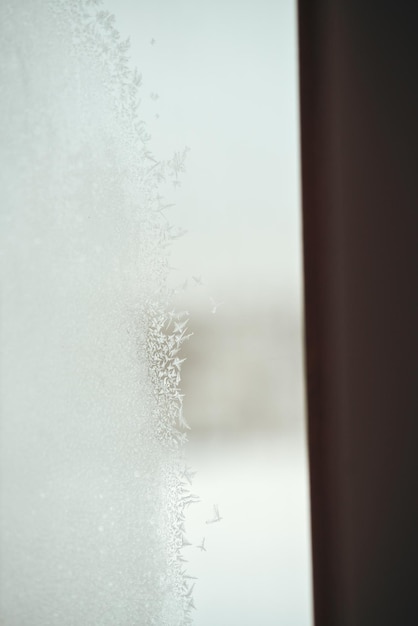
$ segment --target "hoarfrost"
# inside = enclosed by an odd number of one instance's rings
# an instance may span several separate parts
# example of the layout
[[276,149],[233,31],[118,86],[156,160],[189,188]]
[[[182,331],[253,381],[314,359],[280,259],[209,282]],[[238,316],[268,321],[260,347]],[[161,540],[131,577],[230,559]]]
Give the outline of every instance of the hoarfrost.
[[0,9],[1,150],[0,274],[1,278],[1,358],[0,617],[3,625],[41,626],[75,624],[175,626],[191,623],[193,585],[182,566],[186,508],[198,498],[189,492],[193,472],[183,464],[179,450],[186,439],[180,382],[182,344],[187,338],[187,312],[168,312],[170,300],[167,278],[169,244],[177,234],[168,226],[161,189],[165,182],[178,183],[186,151],[164,161],[153,156],[146,124],[140,117],[141,75],[128,67],[129,42],[121,40],[112,15],[103,9],[101,0],[3,0]]

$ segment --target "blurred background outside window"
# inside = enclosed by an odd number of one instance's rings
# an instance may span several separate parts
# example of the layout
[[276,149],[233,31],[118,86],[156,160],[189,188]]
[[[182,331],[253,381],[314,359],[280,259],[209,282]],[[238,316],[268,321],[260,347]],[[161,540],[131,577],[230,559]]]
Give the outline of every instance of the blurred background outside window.
[[[166,212],[170,221],[188,232],[175,243],[171,257],[171,279],[176,307],[189,311],[189,331],[194,333],[183,349],[182,386],[186,419],[191,427],[185,455],[195,474],[192,489],[202,500],[191,508],[185,525],[191,545],[187,553],[189,573],[199,578],[194,590],[196,626],[230,625],[303,626],[311,625],[309,518],[305,432],[302,339],[302,291],[296,24],[296,6],[292,0],[224,1],[159,0],[141,5],[130,0],[107,1],[108,7],[115,12],[122,35],[130,35],[132,61],[143,73],[143,114],[151,126],[154,151],[165,153],[190,147],[181,184],[169,193],[177,205]],[[213,517],[213,504],[219,508],[220,523],[207,524]]]

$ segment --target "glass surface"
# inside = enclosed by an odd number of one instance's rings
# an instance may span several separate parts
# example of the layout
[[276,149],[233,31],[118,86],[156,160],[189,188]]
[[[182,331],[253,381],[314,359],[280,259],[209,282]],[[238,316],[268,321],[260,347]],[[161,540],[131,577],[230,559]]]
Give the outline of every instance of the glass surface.
[[[197,626],[218,624],[307,626],[312,623],[307,465],[305,442],[301,296],[302,291],[297,72],[296,6],[291,0],[244,2],[218,0],[209,2],[159,0],[141,4],[127,0],[108,1],[107,5],[115,14],[120,31],[131,38],[131,60],[143,74],[142,100],[143,114],[151,125],[153,147],[165,154],[188,147],[185,173],[172,195],[174,205],[167,213],[168,220],[188,232],[172,246],[170,279],[177,307],[189,311],[189,330],[194,333],[183,349],[182,386],[186,419],[191,427],[185,455],[195,475],[192,490],[202,501],[190,507],[185,526],[191,546],[184,550],[189,574],[198,577],[193,593],[195,605],[194,622]],[[214,505],[219,508],[220,522],[205,523],[215,518]]]
[[0,342],[0,622],[6,626],[92,624],[117,626],[194,625],[311,625],[308,487],[304,419],[301,298],[302,294],[295,3],[289,1],[121,0],[4,0],[0,7],[1,140],[0,145]]

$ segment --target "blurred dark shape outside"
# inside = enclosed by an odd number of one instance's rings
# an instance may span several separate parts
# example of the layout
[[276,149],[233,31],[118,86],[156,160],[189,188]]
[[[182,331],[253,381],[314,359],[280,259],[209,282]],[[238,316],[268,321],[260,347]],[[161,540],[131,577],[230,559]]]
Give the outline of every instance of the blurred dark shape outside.
[[302,369],[301,326],[300,316],[290,309],[267,301],[234,308],[233,312],[226,312],[221,307],[216,315],[196,314],[191,317],[189,327],[194,333],[190,341],[185,343],[182,353],[187,359],[182,368],[182,388],[185,394],[184,405],[186,418],[192,429],[191,436],[210,435],[225,437],[257,431],[266,431],[278,433],[283,436],[301,434],[303,427],[304,398]]

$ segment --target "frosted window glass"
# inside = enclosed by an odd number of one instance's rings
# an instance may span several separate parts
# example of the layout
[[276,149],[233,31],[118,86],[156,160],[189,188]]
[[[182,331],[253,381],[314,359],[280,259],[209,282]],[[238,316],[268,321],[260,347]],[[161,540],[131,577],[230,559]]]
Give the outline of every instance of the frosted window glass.
[[163,183],[176,182],[183,167],[183,153],[162,162],[151,153],[147,129],[138,112],[140,75],[128,67],[128,42],[119,36],[112,15],[93,2],[2,1],[0,27],[1,96],[1,443],[0,612],[2,624],[104,624],[186,624],[191,610],[190,584],[182,570],[183,513],[194,497],[189,492],[179,451],[186,434],[179,389],[180,351],[187,334],[187,317],[181,310],[168,315],[167,246],[177,234],[164,217]]
[[3,0],[0,7],[1,158],[0,261],[0,408],[0,620],[5,626],[86,624],[144,626],[211,626],[218,624],[307,626],[311,623],[307,489],[301,350],[301,291],[295,23],[294,2],[202,0]]

